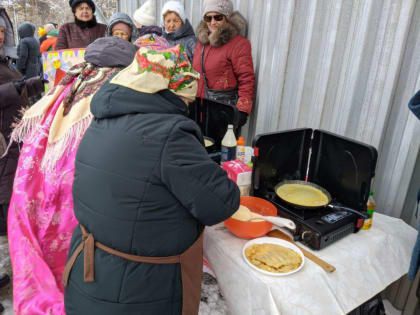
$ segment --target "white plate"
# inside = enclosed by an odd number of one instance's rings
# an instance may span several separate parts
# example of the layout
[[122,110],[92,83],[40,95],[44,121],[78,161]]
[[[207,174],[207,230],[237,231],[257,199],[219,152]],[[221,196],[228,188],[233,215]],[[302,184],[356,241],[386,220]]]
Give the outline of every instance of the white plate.
[[[272,276],[285,276],[299,271],[303,267],[304,263],[304,256],[300,249],[293,244],[287,241],[281,239],[270,237],[262,237],[258,238],[248,241],[244,246],[242,252],[243,257],[247,264],[252,268],[264,274]],[[263,270],[255,266],[246,258],[245,251],[249,246],[256,244],[262,244],[264,243],[269,243],[283,246],[293,250],[301,256],[302,262],[300,266],[296,269],[292,271],[284,273],[276,273]]]

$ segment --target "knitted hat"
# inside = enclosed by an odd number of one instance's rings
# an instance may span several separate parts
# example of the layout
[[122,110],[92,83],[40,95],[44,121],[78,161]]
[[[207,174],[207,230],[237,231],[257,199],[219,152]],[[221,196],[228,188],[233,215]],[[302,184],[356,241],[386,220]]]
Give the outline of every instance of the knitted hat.
[[233,4],[231,0],[204,0],[203,5],[203,16],[210,12],[216,12],[224,15],[228,18],[230,17],[233,12]]
[[44,28],[46,32],[47,33],[56,28],[55,27],[53,24],[47,23],[49,24],[46,24]]
[[195,100],[198,85],[197,81],[199,78],[199,73],[195,72],[184,51],[184,48],[180,45],[159,51],[143,47],[138,50],[132,64],[120,72],[112,79],[110,83],[120,85],[145,93],[155,93],[163,90],[168,89],[177,95],[191,100]]
[[142,47],[146,47],[151,49],[158,50],[168,49],[170,46],[167,40],[164,38],[152,33],[148,34],[146,34],[138,38],[134,43],[134,45],[141,48]]
[[119,66],[126,67],[132,63],[134,57],[136,52],[136,48],[132,44],[126,40],[116,37],[102,37],[95,40],[94,42],[87,46],[85,53],[85,61],[93,64],[100,67],[114,67]]
[[163,26],[164,24],[164,16],[168,11],[175,12],[181,19],[184,24],[186,19],[184,8],[182,4],[178,1],[171,0],[171,1],[166,2],[163,7],[161,13],[161,22]]
[[123,22],[120,22],[113,25],[112,28],[111,32],[114,32],[116,30],[120,30],[124,32],[130,36],[131,36],[131,31],[132,31],[130,26]]
[[133,16],[134,21],[139,24],[146,26],[156,25],[156,20],[155,16],[156,12],[156,4],[154,0],[147,0],[141,7],[136,10]]
[[3,17],[0,16],[0,27],[2,27],[6,28],[6,22]]
[[74,11],[77,6],[82,3],[84,3],[88,4],[91,8],[94,13],[95,11],[95,5],[93,1],[91,0],[69,0],[69,4],[73,11]]

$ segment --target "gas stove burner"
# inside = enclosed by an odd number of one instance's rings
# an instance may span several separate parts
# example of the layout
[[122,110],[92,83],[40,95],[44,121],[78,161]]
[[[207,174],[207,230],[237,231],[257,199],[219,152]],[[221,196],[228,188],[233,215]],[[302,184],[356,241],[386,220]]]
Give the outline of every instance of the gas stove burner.
[[291,206],[278,198],[275,192],[268,192],[263,196],[277,207],[279,216],[287,218],[293,221],[296,225],[296,229],[294,232],[294,240],[299,241],[311,248],[317,250],[321,249],[342,238],[356,231],[360,223],[357,215],[347,211],[335,211],[325,207],[313,209],[304,209]]
[[[278,215],[292,220],[296,225],[296,229],[294,235],[294,240],[299,241],[311,248],[317,250],[321,249],[342,238],[357,231],[361,224],[363,224],[363,219],[360,220],[356,214],[345,211],[335,211],[325,208],[321,210],[310,212],[307,210],[295,211],[298,209],[290,209],[276,204],[278,211]],[[306,214],[310,213],[310,217]]]

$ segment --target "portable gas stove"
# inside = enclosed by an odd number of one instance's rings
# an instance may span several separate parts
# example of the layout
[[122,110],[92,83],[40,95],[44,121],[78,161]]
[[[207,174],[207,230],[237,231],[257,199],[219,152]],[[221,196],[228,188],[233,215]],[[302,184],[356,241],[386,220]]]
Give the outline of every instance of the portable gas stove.
[[296,130],[260,135],[254,139],[254,149],[255,153],[252,183],[253,195],[269,200],[277,207],[279,216],[291,219],[296,225],[294,236],[295,241],[300,241],[312,249],[321,249],[346,236],[357,231],[362,227],[364,219],[360,216],[351,212],[323,207],[312,209],[297,208],[285,203],[276,195],[274,188],[279,181],[297,179],[310,181],[328,190],[333,197],[335,205],[346,206],[361,211],[366,211],[366,203],[369,195],[371,180],[374,175],[377,157],[377,152],[375,148],[358,142],[323,131],[308,129]]
[[309,210],[299,209],[283,203],[274,193],[267,195],[266,199],[272,202],[278,208],[278,215],[292,220],[296,225],[296,229],[293,234],[294,240],[301,242],[313,249],[321,249],[349,234],[356,232],[363,224],[363,218],[354,213],[342,210],[335,210],[324,208]]

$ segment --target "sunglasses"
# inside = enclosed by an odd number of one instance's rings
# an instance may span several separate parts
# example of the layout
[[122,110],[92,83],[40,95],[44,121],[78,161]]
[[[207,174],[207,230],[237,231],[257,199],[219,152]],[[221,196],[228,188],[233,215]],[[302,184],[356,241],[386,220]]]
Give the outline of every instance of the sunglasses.
[[204,19],[205,22],[210,23],[214,17],[215,22],[216,21],[222,21],[224,17],[224,15],[220,14],[218,15],[212,15],[214,16],[205,15],[203,19]]

